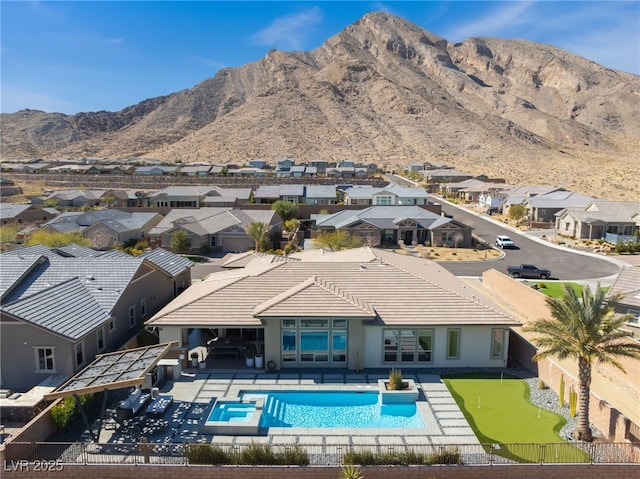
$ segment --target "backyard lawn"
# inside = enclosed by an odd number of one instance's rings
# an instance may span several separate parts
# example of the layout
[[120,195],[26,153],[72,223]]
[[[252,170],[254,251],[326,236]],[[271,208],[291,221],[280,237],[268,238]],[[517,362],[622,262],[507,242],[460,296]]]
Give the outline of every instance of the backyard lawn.
[[578,297],[580,297],[583,289],[583,285],[577,283],[571,282],[526,282],[524,283],[531,286],[534,285],[544,285],[544,288],[539,288],[538,291],[546,295],[551,297],[558,298],[564,296],[565,289],[565,285],[569,285],[575,290]]
[[[473,374],[442,378],[482,444],[499,444],[495,454],[523,462],[540,462],[541,458],[546,462],[589,462],[589,457],[585,452],[568,443],[560,437],[559,432],[566,421],[561,415],[535,406],[529,402],[529,385],[522,379],[491,374]],[[553,443],[541,450],[537,444]]]

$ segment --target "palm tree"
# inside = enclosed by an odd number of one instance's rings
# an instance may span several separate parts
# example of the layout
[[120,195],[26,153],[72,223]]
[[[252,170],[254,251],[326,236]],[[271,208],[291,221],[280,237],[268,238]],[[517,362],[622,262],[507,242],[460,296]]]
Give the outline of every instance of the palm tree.
[[255,251],[259,252],[267,249],[268,238],[268,234],[271,228],[268,224],[259,222],[253,222],[244,228],[246,232],[254,243],[255,245]]
[[598,285],[594,294],[588,286],[584,288],[580,297],[569,285],[565,285],[565,295],[560,298],[549,297],[546,301],[551,311],[552,318],[538,319],[525,326],[523,330],[538,334],[534,342],[539,349],[532,359],[537,360],[555,355],[558,359],[575,358],[578,362],[580,400],[579,405],[579,421],[575,434],[578,440],[589,441],[593,440],[589,422],[589,407],[592,364],[597,363],[610,364],[623,371],[625,370],[616,358],[621,357],[629,357],[640,359],[640,344],[629,340],[619,328],[629,319],[629,315],[623,316],[615,315],[614,310],[622,295],[606,296],[606,289]]

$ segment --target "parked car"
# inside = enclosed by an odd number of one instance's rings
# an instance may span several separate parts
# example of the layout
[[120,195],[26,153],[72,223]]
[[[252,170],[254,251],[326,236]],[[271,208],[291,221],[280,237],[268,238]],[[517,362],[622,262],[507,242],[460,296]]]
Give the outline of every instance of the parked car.
[[515,248],[515,244],[512,239],[508,236],[504,235],[498,235],[495,243],[497,247],[499,247],[503,249],[508,248]]
[[527,264],[522,264],[519,266],[509,266],[506,273],[515,278],[528,278],[543,279],[547,279],[551,277],[551,271],[546,269],[538,269],[535,265]]

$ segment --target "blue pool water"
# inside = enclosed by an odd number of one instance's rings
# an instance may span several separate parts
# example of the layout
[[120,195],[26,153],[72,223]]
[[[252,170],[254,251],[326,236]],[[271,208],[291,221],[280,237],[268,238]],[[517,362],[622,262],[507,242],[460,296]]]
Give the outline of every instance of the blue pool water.
[[244,422],[249,420],[256,411],[255,403],[248,403],[231,402],[227,403],[216,403],[208,416],[208,421],[223,422]]
[[266,399],[260,422],[260,427],[294,427],[317,428],[423,428],[424,424],[415,404],[380,404],[378,392],[319,391],[315,392],[280,391],[260,394],[254,393],[245,393],[240,396],[245,400]]

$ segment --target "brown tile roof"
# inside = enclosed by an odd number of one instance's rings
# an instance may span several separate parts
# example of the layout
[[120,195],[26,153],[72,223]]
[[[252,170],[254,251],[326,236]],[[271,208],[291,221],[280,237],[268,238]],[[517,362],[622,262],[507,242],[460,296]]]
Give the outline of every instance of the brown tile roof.
[[381,323],[398,325],[487,324],[514,326],[519,324],[516,320],[492,308],[489,301],[480,301],[478,293],[434,262],[366,248],[322,255],[314,252],[306,258],[304,254],[295,255],[301,261],[273,263],[267,258],[257,258],[244,269],[217,273],[200,283],[195,284],[151,319],[148,323],[155,326],[176,325],[199,327],[218,325],[260,325],[260,317],[288,317],[292,316],[377,318]]

